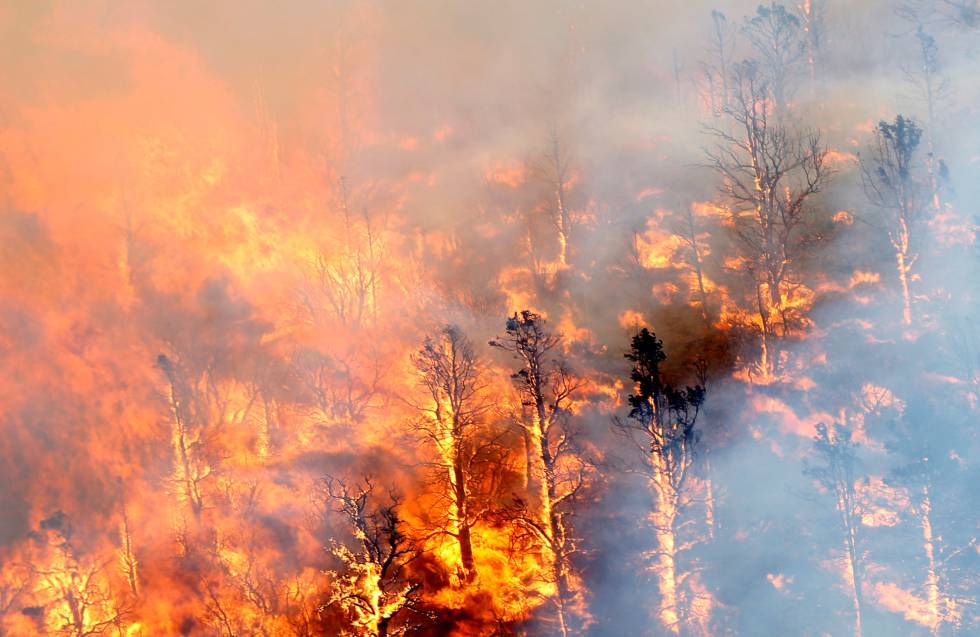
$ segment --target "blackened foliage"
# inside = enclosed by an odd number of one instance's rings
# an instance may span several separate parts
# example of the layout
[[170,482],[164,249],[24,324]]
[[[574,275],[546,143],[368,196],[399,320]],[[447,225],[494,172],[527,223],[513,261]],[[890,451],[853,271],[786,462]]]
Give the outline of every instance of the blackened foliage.
[[[878,131],[885,143],[893,150],[894,167],[882,166],[878,168],[878,176],[884,184],[894,187],[899,185],[891,182],[896,174],[903,182],[909,179],[911,172],[910,168],[915,152],[921,142],[922,130],[915,121],[898,114],[893,124],[881,120],[878,125]],[[892,168],[891,172],[887,168]]]
[[694,426],[698,414],[705,397],[705,389],[702,384],[676,389],[664,381],[659,365],[667,359],[663,349],[663,342],[645,327],[631,341],[631,348],[624,356],[634,364],[629,378],[635,383],[636,393],[629,396],[630,411],[628,416],[645,427],[655,426],[664,438],[663,443],[665,447],[678,445],[693,446],[697,441],[698,436]]

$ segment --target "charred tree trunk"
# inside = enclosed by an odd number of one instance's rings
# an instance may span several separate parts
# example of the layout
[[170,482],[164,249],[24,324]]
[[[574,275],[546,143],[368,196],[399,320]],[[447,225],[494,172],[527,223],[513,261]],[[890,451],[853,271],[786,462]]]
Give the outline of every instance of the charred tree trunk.
[[533,441],[538,470],[535,478],[539,501],[540,516],[543,524],[551,526],[552,520],[553,486],[551,477],[554,467],[546,437],[547,437],[548,416],[546,412],[545,402],[539,378],[535,378],[532,385],[532,391],[534,395],[536,419],[534,429],[531,436]]
[[453,469],[453,476],[457,526],[457,536],[460,549],[461,565],[468,579],[473,578],[476,574],[471,535],[471,525],[469,521],[468,500],[465,485],[465,473],[457,452]]

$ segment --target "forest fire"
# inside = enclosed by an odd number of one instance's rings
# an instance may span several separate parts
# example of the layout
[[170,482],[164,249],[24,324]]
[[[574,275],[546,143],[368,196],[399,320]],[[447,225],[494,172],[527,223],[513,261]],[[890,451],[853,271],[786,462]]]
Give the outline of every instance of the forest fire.
[[969,0],[639,3],[305,2],[220,4],[88,1],[38,3],[18,0],[0,7],[5,85],[0,97],[0,636],[391,637],[980,635],[980,301],[979,5]]

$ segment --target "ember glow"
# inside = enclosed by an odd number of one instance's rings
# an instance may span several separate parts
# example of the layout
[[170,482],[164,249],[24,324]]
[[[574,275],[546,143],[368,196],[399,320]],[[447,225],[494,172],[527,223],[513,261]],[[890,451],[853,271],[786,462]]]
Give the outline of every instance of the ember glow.
[[0,267],[0,635],[256,637],[706,636],[939,636],[980,634],[980,240],[980,5],[970,0],[602,2],[146,2],[13,0],[0,6]]

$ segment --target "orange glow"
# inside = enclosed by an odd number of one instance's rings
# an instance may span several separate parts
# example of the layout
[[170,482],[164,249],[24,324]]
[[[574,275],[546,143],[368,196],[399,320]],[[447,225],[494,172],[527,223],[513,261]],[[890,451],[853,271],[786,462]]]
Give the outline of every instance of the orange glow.
[[526,168],[523,164],[514,162],[501,162],[494,163],[491,167],[486,170],[485,176],[486,182],[499,184],[507,186],[511,188],[518,188],[522,186],[527,179],[527,173]]

